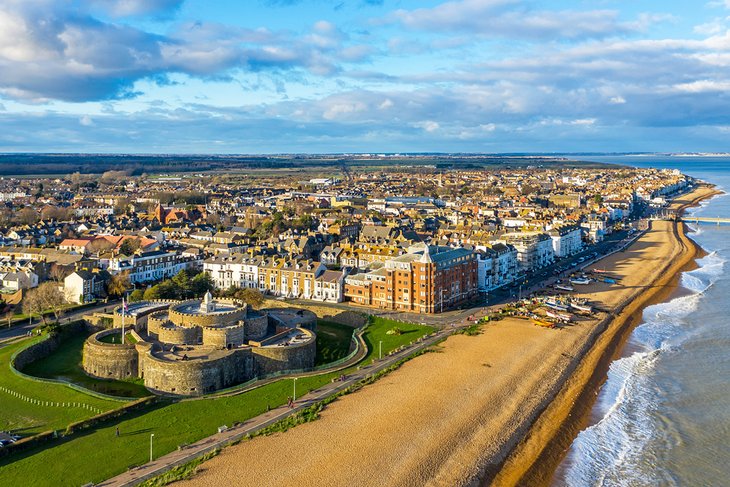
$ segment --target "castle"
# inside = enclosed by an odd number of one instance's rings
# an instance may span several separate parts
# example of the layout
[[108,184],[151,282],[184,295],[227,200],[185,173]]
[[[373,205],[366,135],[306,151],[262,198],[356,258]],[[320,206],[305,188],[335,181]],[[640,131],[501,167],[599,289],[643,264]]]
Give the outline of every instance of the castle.
[[[306,370],[314,367],[316,352],[316,315],[306,310],[286,309],[255,310],[245,303],[234,300],[215,299],[208,292],[203,299],[183,301],[143,301],[130,304],[125,312],[120,307],[114,310],[114,327],[94,334],[84,343],[83,368],[88,375],[99,378],[123,380],[140,377],[148,389],[157,393],[192,396],[214,392],[252,379],[287,370]],[[122,321],[134,339],[122,344],[120,329]]]

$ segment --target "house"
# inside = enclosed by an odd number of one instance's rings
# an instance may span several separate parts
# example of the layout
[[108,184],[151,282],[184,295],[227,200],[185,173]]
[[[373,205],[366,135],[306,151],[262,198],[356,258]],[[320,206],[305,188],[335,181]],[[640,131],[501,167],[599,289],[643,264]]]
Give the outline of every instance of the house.
[[68,275],[64,280],[64,295],[69,303],[75,303],[80,304],[92,301],[105,295],[105,288],[109,278],[109,274],[104,271],[94,272],[83,269],[79,269]]

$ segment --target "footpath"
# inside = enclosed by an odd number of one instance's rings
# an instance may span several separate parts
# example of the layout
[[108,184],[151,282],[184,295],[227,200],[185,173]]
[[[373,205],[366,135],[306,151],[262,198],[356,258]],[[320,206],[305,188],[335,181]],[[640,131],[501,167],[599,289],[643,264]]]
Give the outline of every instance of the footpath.
[[310,392],[293,402],[293,407],[281,406],[263,414],[194,443],[162,456],[154,460],[96,485],[100,487],[130,487],[162,474],[177,466],[186,464],[218,448],[224,447],[290,416],[350,387],[358,382],[387,368],[399,361],[444,339],[458,329],[461,325],[439,330],[395,353],[374,361],[369,365],[363,366],[355,372],[345,376],[345,380],[337,380]]

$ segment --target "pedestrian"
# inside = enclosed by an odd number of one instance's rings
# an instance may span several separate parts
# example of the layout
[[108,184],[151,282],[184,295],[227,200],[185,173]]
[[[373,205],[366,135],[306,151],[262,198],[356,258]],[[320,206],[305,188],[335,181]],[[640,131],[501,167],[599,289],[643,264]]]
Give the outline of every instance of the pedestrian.
[[119,438],[120,434],[119,427],[117,425],[115,433],[117,438],[118,436]]

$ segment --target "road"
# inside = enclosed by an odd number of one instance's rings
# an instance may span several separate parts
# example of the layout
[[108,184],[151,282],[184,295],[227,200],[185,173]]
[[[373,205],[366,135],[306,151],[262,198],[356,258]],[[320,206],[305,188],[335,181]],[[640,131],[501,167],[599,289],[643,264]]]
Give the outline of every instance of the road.
[[[0,342],[8,341],[25,335],[34,328],[38,326],[41,322],[40,318],[35,318],[32,322],[28,322],[11,326],[10,328],[6,327],[0,328]],[[73,321],[82,317],[82,316],[96,312],[110,312],[114,307],[119,305],[119,302],[109,301],[108,303],[104,303],[97,306],[85,308],[65,314],[61,317],[61,322]]]

